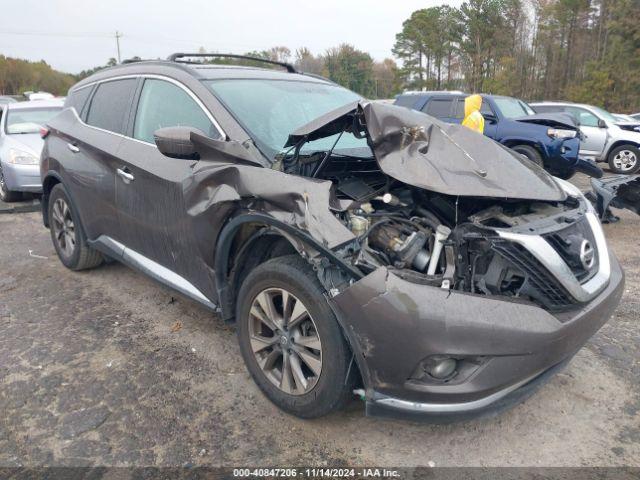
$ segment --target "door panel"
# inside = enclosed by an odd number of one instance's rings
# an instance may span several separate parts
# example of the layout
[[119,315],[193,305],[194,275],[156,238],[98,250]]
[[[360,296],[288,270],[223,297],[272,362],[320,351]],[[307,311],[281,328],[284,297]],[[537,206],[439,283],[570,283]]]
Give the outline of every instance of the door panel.
[[603,152],[607,139],[607,129],[598,127],[598,117],[585,109],[577,107],[566,107],[566,111],[574,116],[580,127],[581,131],[585,137],[581,142],[580,148],[581,154],[591,156],[598,156]]
[[121,161],[116,174],[116,201],[119,217],[119,228],[127,247],[185,278],[207,295],[213,296],[214,289],[213,280],[199,257],[184,200],[184,188],[189,182],[196,161],[170,158],[160,153],[153,142],[153,134],[157,129],[170,126],[192,126],[213,137],[220,137],[208,115],[184,88],[168,81],[157,79],[145,79],[139,97],[135,114],[129,132],[132,137],[124,140],[118,154]]
[[117,153],[123,139],[122,134],[125,129],[138,79],[122,79],[102,81],[95,88],[87,87],[87,92],[92,91],[89,103],[86,124],[81,120],[75,110],[70,109],[63,111],[59,130],[61,143],[58,147],[58,154],[62,158],[61,167],[77,208],[79,209],[88,238],[94,239],[103,234],[119,239],[117,233],[119,225],[115,208],[115,167],[118,163]]
[[481,105],[480,113],[484,116],[495,117],[496,119],[495,121],[490,121],[485,118],[484,134],[490,138],[498,141],[499,131],[499,123],[498,118],[496,113],[489,103],[489,101],[485,98],[483,98],[482,107]]
[[74,137],[68,137],[63,148],[66,149],[64,166],[65,170],[65,181],[69,182],[74,201],[81,212],[82,221],[88,238],[95,239],[101,235],[110,235],[117,239],[118,222],[115,207],[115,180],[114,175],[115,167],[118,163],[117,152],[122,141],[122,137],[107,132],[99,131],[83,125],[79,125],[74,130]]
[[52,132],[47,139],[48,168],[61,174],[65,185],[74,204],[80,215],[88,239],[93,239],[102,234],[118,226],[115,210],[115,200],[113,170],[108,162],[119,146],[122,137],[116,136],[90,128],[83,124],[72,109],[65,109],[49,123]]
[[183,256],[191,252],[183,197],[183,185],[191,177],[193,161],[169,158],[161,154],[155,146],[129,139],[125,139],[119,151],[120,162],[116,170],[115,191],[120,233],[126,246],[131,249],[174,271],[183,263]]

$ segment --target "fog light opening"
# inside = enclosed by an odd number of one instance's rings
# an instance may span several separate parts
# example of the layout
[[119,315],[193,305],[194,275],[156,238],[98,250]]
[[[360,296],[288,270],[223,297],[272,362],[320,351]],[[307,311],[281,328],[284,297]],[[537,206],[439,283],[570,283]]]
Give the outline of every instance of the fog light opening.
[[453,358],[447,357],[438,358],[430,359],[432,360],[429,365],[426,366],[426,370],[429,375],[436,379],[441,380],[447,379],[451,377],[456,373],[457,367],[457,360]]

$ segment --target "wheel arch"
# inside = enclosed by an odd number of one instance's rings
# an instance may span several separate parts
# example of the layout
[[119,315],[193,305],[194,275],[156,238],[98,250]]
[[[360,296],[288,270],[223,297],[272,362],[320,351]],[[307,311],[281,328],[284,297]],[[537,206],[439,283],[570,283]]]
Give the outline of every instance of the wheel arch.
[[[219,234],[214,256],[214,267],[216,286],[220,306],[224,320],[233,319],[235,308],[235,298],[238,285],[234,284],[241,272],[249,273],[243,262],[263,256],[261,261],[252,266],[254,267],[282,252],[288,254],[297,252],[310,263],[313,256],[325,260],[353,278],[359,279],[363,277],[362,273],[347,263],[330,249],[326,247],[305,232],[293,226],[261,213],[245,212],[236,215],[226,223]],[[274,251],[275,255],[263,257],[270,252],[268,248],[277,246],[280,250]],[[285,240],[289,244],[287,249],[284,245]]]
[[43,223],[45,227],[49,228],[48,208],[49,202],[49,198],[51,191],[57,183],[62,183],[62,180],[56,172],[52,172],[48,172],[43,181],[42,189],[43,191],[41,199],[41,205],[42,211]]
[[640,143],[632,141],[626,140],[617,140],[610,145],[604,157],[607,162],[609,160],[609,156],[614,149],[625,145],[630,145],[636,148],[640,149]]
[[[214,258],[214,267],[217,293],[222,317],[225,321],[234,321],[237,294],[242,281],[250,271],[271,258],[294,253],[301,256],[317,269],[311,256],[317,253],[316,261],[326,266],[333,265],[346,275],[358,280],[364,277],[361,272],[345,262],[331,250],[322,245],[305,232],[265,214],[247,212],[238,215],[228,221],[219,235]],[[354,356],[355,365],[362,381],[366,383],[369,376],[364,356],[354,335],[347,322],[333,303],[329,301],[329,306],[334,312],[344,335]]]
[[511,148],[522,145],[531,147],[536,149],[544,159],[546,154],[540,143],[533,140],[528,139],[514,138],[505,139],[502,143],[505,147]]

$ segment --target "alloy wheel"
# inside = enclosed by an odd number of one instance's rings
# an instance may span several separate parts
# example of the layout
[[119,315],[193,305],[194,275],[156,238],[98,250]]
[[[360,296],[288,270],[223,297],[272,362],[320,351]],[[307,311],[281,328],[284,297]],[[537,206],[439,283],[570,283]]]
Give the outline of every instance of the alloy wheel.
[[251,349],[262,372],[269,381],[285,393],[292,395],[300,395],[310,392],[318,382],[322,369],[322,347],[320,337],[314,321],[302,301],[283,288],[269,288],[260,292],[253,300],[248,318]]
[[55,239],[61,252],[68,258],[72,256],[74,252],[76,243],[75,240],[75,226],[71,215],[71,211],[66,201],[62,197],[55,200],[52,210],[52,225]]
[[634,151],[628,150],[621,150],[614,156],[613,163],[615,167],[621,171],[629,171],[634,169],[636,165],[638,160],[636,155]]

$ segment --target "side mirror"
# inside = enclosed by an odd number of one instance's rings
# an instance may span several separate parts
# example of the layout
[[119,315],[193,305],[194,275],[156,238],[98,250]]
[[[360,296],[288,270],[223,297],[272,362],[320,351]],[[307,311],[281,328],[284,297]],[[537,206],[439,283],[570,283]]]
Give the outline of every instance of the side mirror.
[[159,129],[154,132],[154,139],[159,151],[164,155],[172,158],[194,160],[199,160],[199,155],[194,144],[191,139],[191,134],[196,133],[204,136],[205,134],[199,130],[191,127],[176,126],[174,127],[167,127]]
[[498,120],[496,115],[492,114],[482,114],[486,121],[492,124],[497,123]]
[[598,127],[601,128],[607,128],[607,126],[606,122],[602,119],[598,119]]

